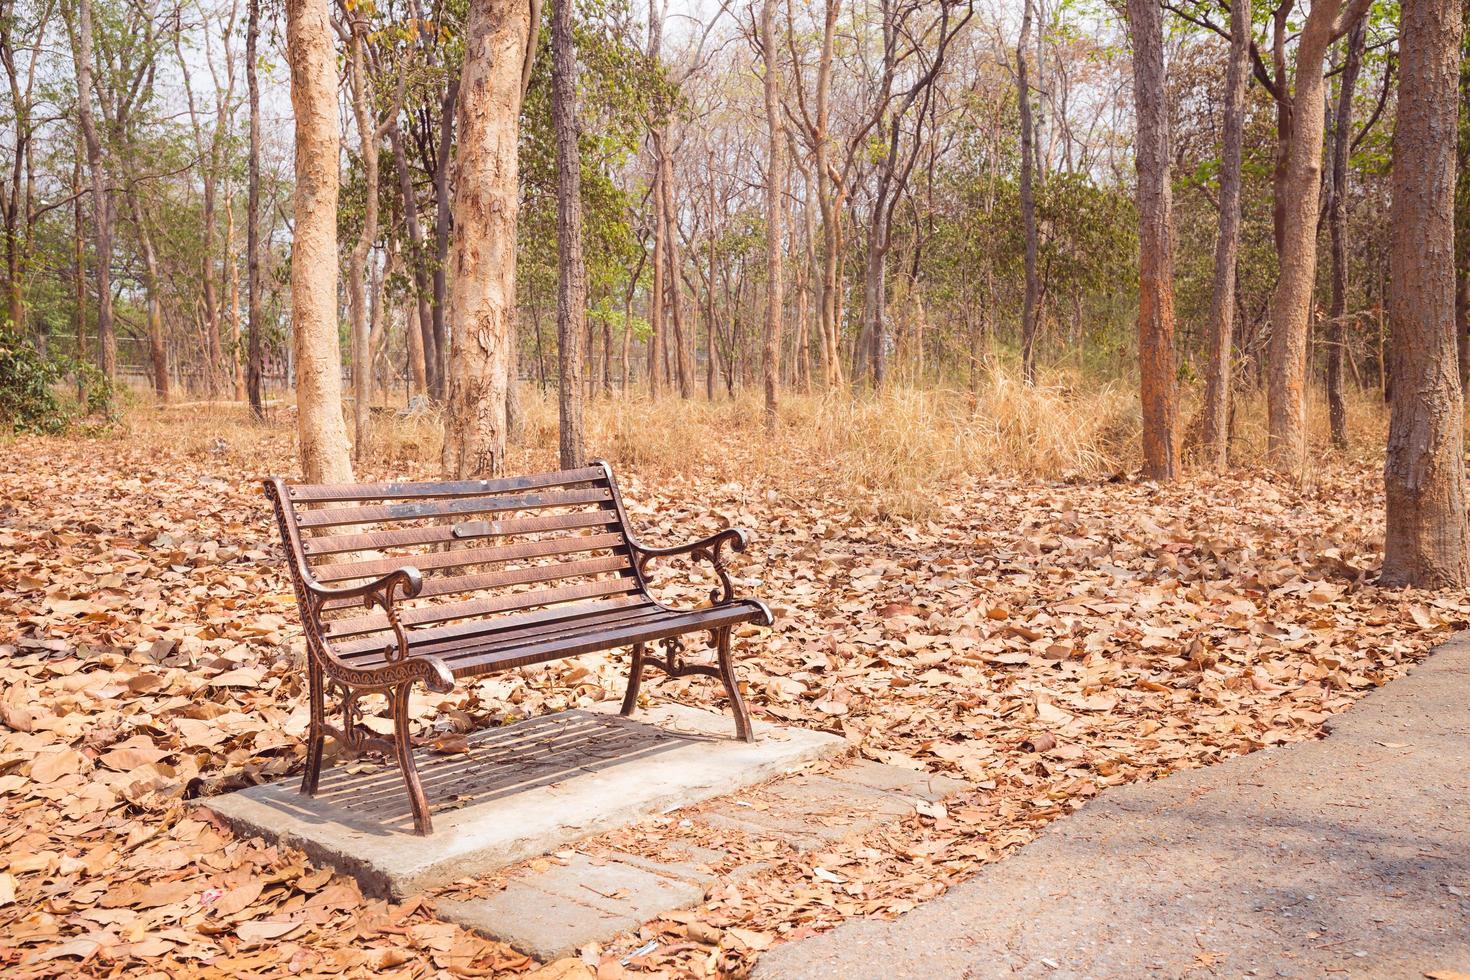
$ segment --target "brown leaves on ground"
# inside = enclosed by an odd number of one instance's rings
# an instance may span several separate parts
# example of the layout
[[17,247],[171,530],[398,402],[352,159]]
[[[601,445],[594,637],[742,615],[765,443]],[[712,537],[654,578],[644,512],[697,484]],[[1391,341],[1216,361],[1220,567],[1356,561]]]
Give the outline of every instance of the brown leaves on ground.
[[[1462,596],[1377,590],[1381,504],[1375,466],[1336,463],[1305,489],[1259,477],[1193,478],[1169,489],[1134,483],[1047,485],[988,478],[936,489],[933,519],[902,523],[872,516],[859,488],[831,484],[816,460],[807,483],[770,483],[754,458],[742,483],[622,474],[634,521],[653,544],[686,540],[727,522],[753,529],[754,545],[737,569],[740,586],[766,599],[779,615],[775,629],[744,631],[740,670],[759,719],[841,732],[863,757],[968,779],[975,791],[817,855],[684,819],[668,818],[583,845],[669,856],[698,843],[728,855],[717,871],[760,862],[764,870],[717,882],[702,907],[649,925],[588,957],[596,974],[741,972],[763,949],[854,916],[897,914],[938,893],[1108,787],[1319,734],[1322,720],[1401,672],[1468,615]],[[299,854],[234,838],[191,801],[251,783],[299,774],[306,717],[296,614],[256,476],[293,470],[285,437],[271,436],[251,460],[190,448],[191,440],[20,440],[9,446],[0,491],[0,971],[19,976],[157,971],[224,976],[287,972],[476,976],[535,967],[512,951],[435,920],[427,907],[364,900],[350,880],[307,866]],[[452,754],[473,727],[621,696],[623,658],[598,655],[463,686],[452,696],[415,699],[423,741]],[[650,694],[724,708],[716,685],[702,679],[647,685]],[[702,602],[709,584],[678,585],[683,567],[659,572],[669,597]]]

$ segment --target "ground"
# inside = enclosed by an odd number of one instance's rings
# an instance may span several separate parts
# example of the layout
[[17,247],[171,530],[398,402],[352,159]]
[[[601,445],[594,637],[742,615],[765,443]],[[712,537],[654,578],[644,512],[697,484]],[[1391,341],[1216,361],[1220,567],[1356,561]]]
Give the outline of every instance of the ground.
[[[1372,461],[1324,460],[1306,482],[1284,483],[1249,471],[1192,477],[1169,488],[1108,476],[1063,480],[945,473],[906,485],[909,500],[854,481],[855,468],[807,449],[764,445],[737,432],[687,449],[680,464],[616,443],[632,520],[657,544],[686,539],[727,522],[752,528],[756,542],[737,570],[741,583],[776,608],[777,626],[744,636],[743,675],[757,718],[842,733],[860,757],[967,778],[975,791],[815,855],[726,832],[713,839],[694,813],[585,842],[582,853],[712,844],[762,871],[717,882],[702,905],[679,921],[655,921],[586,956],[606,961],[602,974],[743,972],[769,947],[857,917],[901,914],[975,874],[1106,790],[1276,745],[1318,739],[1325,719],[1405,671],[1470,616],[1463,596],[1376,589],[1382,528],[1379,466]],[[237,976],[276,971],[474,975],[535,969],[528,958],[433,919],[431,896],[399,906],[364,900],[351,882],[216,827],[195,804],[229,788],[299,773],[305,716],[297,618],[258,478],[295,471],[288,415],[263,432],[226,410],[138,410],[116,434],[9,442],[0,468],[0,666],[0,969],[17,976],[175,972]],[[623,662],[614,654],[488,679],[446,698],[419,698],[415,710],[425,725],[473,726],[621,697]],[[401,439],[358,470],[360,476],[432,475],[431,458]],[[651,696],[719,706],[718,687],[699,679],[652,686]],[[470,897],[498,886],[493,879],[461,882],[447,897]],[[543,450],[522,452],[515,467],[547,468]]]

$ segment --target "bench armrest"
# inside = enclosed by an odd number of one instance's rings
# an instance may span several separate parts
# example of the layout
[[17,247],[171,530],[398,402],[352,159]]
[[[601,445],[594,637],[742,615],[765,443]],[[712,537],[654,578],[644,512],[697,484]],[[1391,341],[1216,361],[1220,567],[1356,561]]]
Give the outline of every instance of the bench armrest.
[[644,573],[647,565],[655,559],[685,555],[710,562],[720,584],[709,593],[713,605],[723,605],[735,601],[734,589],[729,575],[723,550],[727,544],[734,552],[744,552],[749,542],[749,534],[742,529],[727,528],[705,538],[691,542],[665,547],[649,547],[636,540],[629,531],[628,538],[640,576]]

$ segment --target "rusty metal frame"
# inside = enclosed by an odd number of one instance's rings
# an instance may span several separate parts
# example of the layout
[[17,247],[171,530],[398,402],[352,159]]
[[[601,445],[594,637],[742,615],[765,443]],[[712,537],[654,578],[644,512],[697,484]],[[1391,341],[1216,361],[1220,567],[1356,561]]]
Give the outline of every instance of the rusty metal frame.
[[[287,566],[301,615],[306,644],[310,718],[301,793],[314,796],[319,786],[325,739],[328,734],[349,752],[378,751],[395,756],[405,781],[417,834],[426,835],[433,831],[429,807],[413,758],[408,709],[413,684],[420,681],[433,692],[448,693],[454,688],[455,675],[440,658],[415,651],[399,616],[398,602],[419,596],[424,584],[420,570],[406,565],[377,579],[354,586],[329,586],[317,580],[305,562],[299,515],[288,503],[291,489],[278,477],[264,483],[282,539],[287,547]],[[744,552],[750,539],[743,530],[729,528],[700,540],[668,547],[647,547],[634,536],[610,464],[597,459],[590,466],[602,469],[627,547],[631,574],[636,577],[639,592],[657,608],[673,613],[682,612],[658,601],[648,591],[645,571],[654,560],[685,556],[709,563],[719,584],[709,593],[712,608],[739,603],[753,607],[753,621],[769,626],[774,621],[770,609],[757,599],[737,597],[724,551]],[[644,667],[656,666],[670,677],[707,676],[721,681],[731,705],[738,739],[754,742],[748,711],[740,692],[731,650],[732,626],[726,625],[706,630],[716,655],[716,664],[684,663],[686,644],[682,634],[655,640],[663,649],[663,657],[648,655],[648,642],[634,643],[622,714],[630,716],[636,708]],[[358,668],[331,653],[322,614],[328,601],[360,599],[366,609],[382,609],[394,642],[384,646],[382,667]],[[359,697],[372,693],[386,694],[393,727],[392,739],[375,735],[360,724]],[[341,726],[328,722],[327,699],[330,694],[337,702]]]

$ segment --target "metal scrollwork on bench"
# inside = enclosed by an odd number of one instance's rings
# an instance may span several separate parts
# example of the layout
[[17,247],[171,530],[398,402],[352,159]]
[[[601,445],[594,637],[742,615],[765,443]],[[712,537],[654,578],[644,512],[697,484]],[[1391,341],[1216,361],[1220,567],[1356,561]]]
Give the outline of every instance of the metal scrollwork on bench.
[[[722,682],[739,739],[754,740],[731,654],[732,630],[744,623],[772,624],[771,610],[754,598],[737,596],[727,559],[748,544],[745,533],[731,528],[683,545],[653,548],[640,543],[630,526],[610,465],[599,461],[578,469],[489,480],[290,485],[276,478],[265,483],[286,552],[287,569],[302,617],[310,714],[301,791],[317,793],[328,735],[347,752],[391,752],[402,772],[416,832],[432,832],[429,804],[416,768],[409,707],[414,683],[448,694],[457,680],[602,650],[632,647],[632,665],[622,707],[625,715],[636,710],[643,668],[654,665],[670,677],[709,676]],[[647,590],[646,572],[654,560],[680,556],[709,564],[716,582],[708,604],[692,609],[663,604]],[[379,736],[365,724],[364,694],[384,694],[392,737]],[[713,662],[689,663],[690,639],[707,633]],[[426,591],[416,560],[436,576],[431,593],[406,612],[404,604]],[[467,544],[453,553],[435,546],[460,540]],[[369,611],[331,618],[357,605]]]

